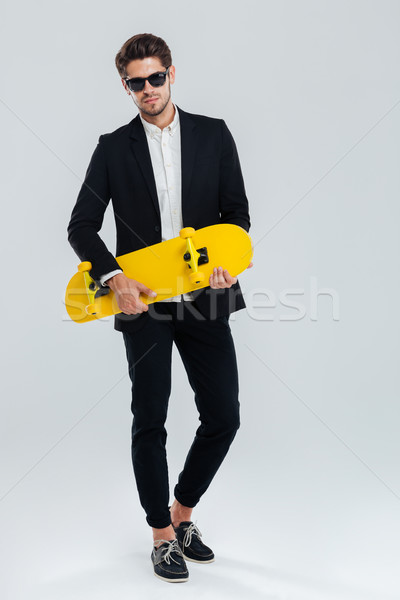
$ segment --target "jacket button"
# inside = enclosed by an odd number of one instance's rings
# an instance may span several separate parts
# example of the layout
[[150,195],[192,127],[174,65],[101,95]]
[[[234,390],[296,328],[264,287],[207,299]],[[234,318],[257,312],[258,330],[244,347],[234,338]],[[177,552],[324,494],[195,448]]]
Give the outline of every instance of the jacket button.
[[156,232],[159,232],[160,230],[160,226],[158,225],[156,225],[154,229],[155,229]]

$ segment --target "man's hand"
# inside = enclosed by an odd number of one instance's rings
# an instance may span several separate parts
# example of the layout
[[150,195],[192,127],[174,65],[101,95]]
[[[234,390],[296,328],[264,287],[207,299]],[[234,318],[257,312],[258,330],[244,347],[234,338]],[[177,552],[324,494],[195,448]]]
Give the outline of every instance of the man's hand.
[[143,284],[133,279],[127,277],[122,273],[118,273],[105,282],[111,288],[115,295],[119,307],[122,312],[126,314],[136,314],[148,311],[148,305],[142,302],[139,297],[140,293],[143,293],[154,298],[157,295],[154,291],[147,287]]
[[[232,277],[226,269],[222,269],[222,267],[217,267],[219,268],[214,268],[213,272],[210,277],[209,281],[210,283],[210,287],[214,289],[229,288],[237,282],[237,277]],[[250,268],[254,265],[251,261],[247,268]]]

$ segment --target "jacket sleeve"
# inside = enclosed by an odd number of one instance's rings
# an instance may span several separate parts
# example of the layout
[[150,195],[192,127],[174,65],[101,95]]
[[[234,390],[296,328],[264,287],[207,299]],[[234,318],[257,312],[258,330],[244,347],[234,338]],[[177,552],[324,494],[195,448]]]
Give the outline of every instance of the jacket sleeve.
[[219,210],[222,223],[232,223],[240,226],[248,232],[251,226],[248,205],[243,178],[236,145],[232,136],[224,120],[221,119],[222,137],[222,148],[220,162],[219,203]]
[[81,261],[90,261],[92,265],[91,276],[98,281],[102,275],[120,268],[118,263],[98,234],[103,222],[104,214],[110,199],[110,191],[105,153],[101,135],[90,161],[84,180],[71,215],[70,221],[67,229],[69,242]]

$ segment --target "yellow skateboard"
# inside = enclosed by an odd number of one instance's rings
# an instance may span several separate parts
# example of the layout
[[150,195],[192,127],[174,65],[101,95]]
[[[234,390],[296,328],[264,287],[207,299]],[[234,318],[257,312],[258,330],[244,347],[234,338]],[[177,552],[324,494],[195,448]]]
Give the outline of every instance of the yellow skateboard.
[[[142,283],[157,293],[157,297],[152,298],[144,294],[140,294],[140,299],[147,304],[162,300],[208,286],[210,276],[214,267],[223,266],[232,276],[236,276],[247,268],[252,259],[253,249],[250,235],[240,226],[231,224],[219,224],[196,230],[190,227],[183,228],[177,237],[115,258],[126,276]],[[65,297],[65,303],[68,314],[74,322],[82,323],[95,320],[122,312],[119,308],[114,294],[110,288],[97,285],[90,275],[92,264],[86,260],[78,265],[78,271],[71,279],[68,284]]]

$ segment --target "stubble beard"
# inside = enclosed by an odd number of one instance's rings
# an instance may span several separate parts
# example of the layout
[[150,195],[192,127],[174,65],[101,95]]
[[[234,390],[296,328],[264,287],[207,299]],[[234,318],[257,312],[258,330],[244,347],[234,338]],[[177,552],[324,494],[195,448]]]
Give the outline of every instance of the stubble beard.
[[[145,103],[141,104],[140,104],[136,102],[136,98],[132,95],[134,102],[141,112],[142,112],[147,115],[152,116],[156,116],[162,113],[165,109],[171,97],[171,91],[170,86],[169,84],[168,91],[168,97],[165,101],[161,108],[157,109],[156,109],[154,105],[153,106],[150,104],[148,109]],[[153,110],[150,109],[153,108]]]

